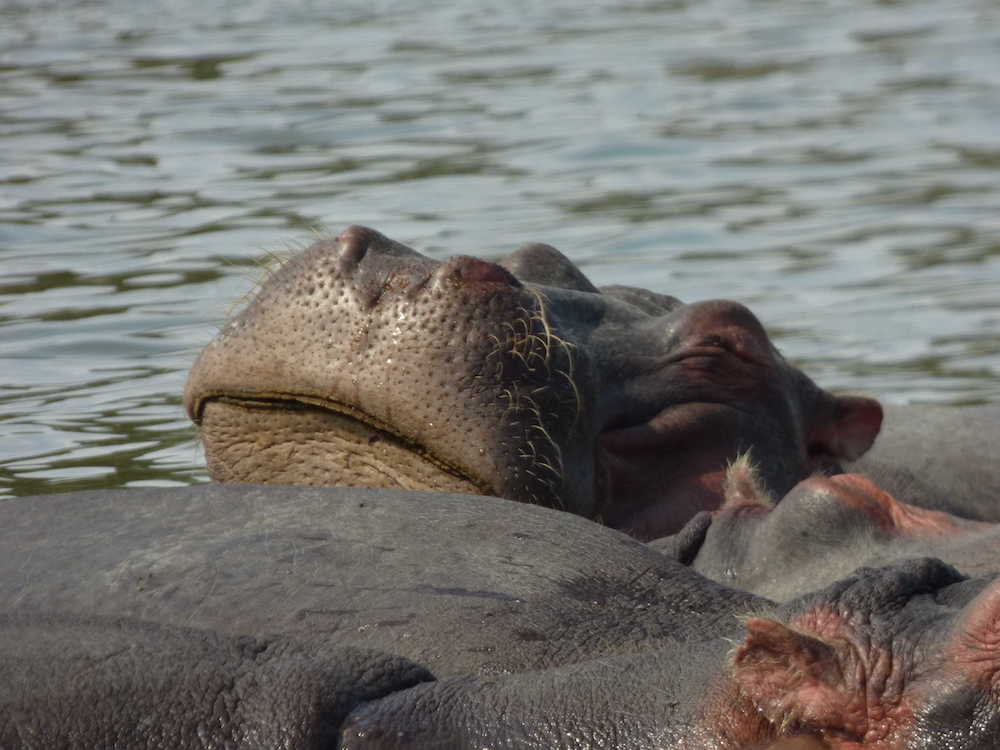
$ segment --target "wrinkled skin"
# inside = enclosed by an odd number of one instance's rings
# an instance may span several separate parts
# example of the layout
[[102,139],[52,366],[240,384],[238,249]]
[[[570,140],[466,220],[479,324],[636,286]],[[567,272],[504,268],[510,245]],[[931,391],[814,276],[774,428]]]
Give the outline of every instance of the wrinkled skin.
[[918,559],[879,569],[860,569],[854,575],[783,606],[773,616],[746,619],[746,636],[732,654],[732,672],[739,694],[753,702],[768,721],[817,731],[832,748],[995,748],[1000,742],[996,692],[1000,585],[962,578],[953,568],[933,559]]
[[844,578],[861,566],[881,566],[897,560],[926,556],[941,559],[970,576],[993,576],[1000,572],[1000,525],[967,520],[954,515],[902,503],[859,474],[817,475],[801,482],[777,503],[763,491],[751,467],[741,461],[728,471],[725,504],[716,511],[698,513],[678,534],[650,543],[653,547],[686,564],[712,580],[782,602]]
[[595,288],[571,262],[551,247],[531,244],[496,264],[461,255],[440,263],[366,228],[350,227],[336,239],[319,242],[273,273],[251,304],[204,350],[192,370],[184,398],[188,413],[200,427],[210,473],[216,480],[443,490],[492,495],[569,510],[647,540],[675,532],[698,511],[719,506],[725,466],[740,454],[752,454],[768,491],[779,497],[817,468],[860,457],[880,429],[881,408],[873,399],[830,396],[782,358],[751,311],[728,300],[684,304],[675,298],[627,287]]
[[944,511],[960,517],[981,521],[1000,522],[1000,473],[997,469],[998,447],[1000,443],[1000,404],[957,407],[911,406],[887,406],[883,427],[872,449],[857,460],[841,462],[846,471],[865,474],[880,487],[901,500],[920,507]]
[[0,743],[5,747],[316,747],[368,748],[487,747],[658,750],[800,748],[994,748],[1000,740],[995,684],[999,656],[1000,586],[966,579],[944,564],[924,559],[862,572],[781,606],[717,585],[618,532],[557,511],[491,499],[423,493],[284,487],[211,486],[27,498],[0,504],[0,586]]

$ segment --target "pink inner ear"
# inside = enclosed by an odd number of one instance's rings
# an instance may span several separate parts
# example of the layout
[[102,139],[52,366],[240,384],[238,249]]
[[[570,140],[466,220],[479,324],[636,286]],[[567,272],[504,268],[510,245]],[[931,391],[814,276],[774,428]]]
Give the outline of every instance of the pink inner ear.
[[810,729],[831,729],[849,734],[860,734],[861,727],[852,725],[858,720],[856,701],[845,681],[836,650],[820,639],[797,631],[773,620],[761,618],[750,618],[746,623],[747,637],[733,656],[733,676],[743,691],[769,720],[775,724]]
[[865,453],[872,445],[880,430],[884,412],[879,402],[871,398],[855,396],[834,397],[832,413],[828,415],[817,415],[808,432],[808,444],[812,453],[821,453],[848,460],[855,460]]

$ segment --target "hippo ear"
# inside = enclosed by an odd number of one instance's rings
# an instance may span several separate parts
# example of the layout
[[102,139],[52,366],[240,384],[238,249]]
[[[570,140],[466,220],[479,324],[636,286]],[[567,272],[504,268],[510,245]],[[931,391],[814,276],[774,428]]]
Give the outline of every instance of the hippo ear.
[[865,453],[872,445],[880,430],[884,411],[879,402],[874,399],[860,396],[837,396],[825,401],[813,416],[807,430],[807,442],[811,455],[825,455],[848,460],[855,460]]
[[734,678],[742,690],[769,721],[781,728],[816,730],[827,729],[852,735],[857,728],[844,725],[857,713],[856,697],[845,676],[838,653],[832,645],[773,620],[761,618],[752,618],[746,621],[747,637],[734,653],[733,662]]

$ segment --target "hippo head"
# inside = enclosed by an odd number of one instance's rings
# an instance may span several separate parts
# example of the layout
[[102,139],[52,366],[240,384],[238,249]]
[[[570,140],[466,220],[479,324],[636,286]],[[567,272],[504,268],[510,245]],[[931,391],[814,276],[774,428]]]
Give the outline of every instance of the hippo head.
[[1000,716],[998,696],[1000,673],[1000,583],[994,579],[965,579],[957,570],[933,558],[913,558],[882,568],[860,568],[849,577],[780,607],[769,616],[745,618],[746,638],[731,652],[731,672],[721,680],[722,690],[706,703],[718,711],[710,720],[730,735],[731,746],[746,748],[759,738],[762,719],[770,732],[821,736],[828,750],[932,750],[985,750],[1000,747]]
[[571,262],[551,247],[531,244],[496,264],[465,256],[438,262],[366,228],[350,227],[334,240],[322,240],[277,269],[247,308],[228,323],[195,363],[184,395],[187,412],[200,427],[210,473],[219,481],[394,487],[494,495],[569,510],[650,539],[676,530],[697,511],[720,504],[726,464],[749,453],[768,492],[779,496],[818,467],[857,457],[871,445],[881,423],[881,408],[873,399],[830,396],[783,359],[752,312],[728,300],[684,304],[675,298],[629,287],[595,288]]

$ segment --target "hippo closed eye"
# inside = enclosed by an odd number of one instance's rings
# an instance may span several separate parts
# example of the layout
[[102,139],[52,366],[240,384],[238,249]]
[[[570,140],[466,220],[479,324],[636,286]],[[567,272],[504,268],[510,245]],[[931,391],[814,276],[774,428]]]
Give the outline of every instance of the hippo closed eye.
[[831,396],[783,359],[754,315],[740,304],[721,300],[684,304],[675,298],[629,287],[595,288],[567,258],[546,245],[530,245],[496,264],[465,256],[438,262],[366,228],[350,227],[334,240],[320,241],[276,271],[253,300],[202,353],[192,370],[184,399],[191,418],[200,425],[210,473],[216,480],[428,489],[487,494],[569,510],[647,539],[677,531],[695,512],[720,505],[725,466],[740,454],[750,453],[769,492],[779,497],[817,467],[860,456],[871,444],[881,423],[881,408],[873,399]]

